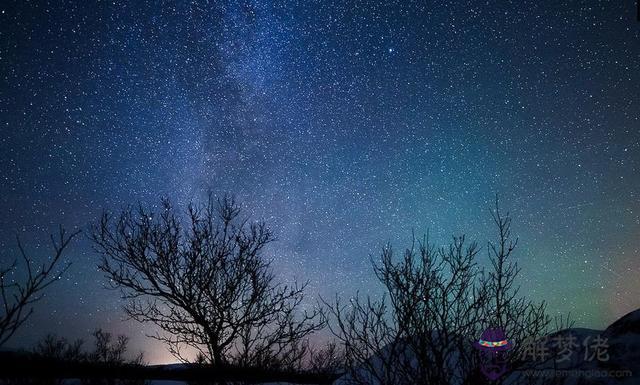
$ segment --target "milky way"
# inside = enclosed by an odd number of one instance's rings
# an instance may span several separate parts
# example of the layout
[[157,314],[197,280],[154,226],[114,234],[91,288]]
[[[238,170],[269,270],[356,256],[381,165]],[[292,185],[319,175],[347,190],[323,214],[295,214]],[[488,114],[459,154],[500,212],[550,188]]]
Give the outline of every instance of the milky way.
[[[640,120],[640,26],[633,1],[500,1],[496,2],[356,1],[133,2],[3,2],[0,8],[0,254],[3,263],[13,261],[17,233],[37,261],[47,257],[47,235],[61,225],[85,229],[103,209],[116,210],[139,201],[152,206],[164,195],[181,205],[202,199],[208,191],[234,193],[254,218],[267,220],[279,238],[268,251],[282,279],[309,280],[309,303],[322,296],[380,292],[368,260],[389,240],[399,249],[409,243],[412,231],[430,231],[432,240],[445,244],[451,235],[464,233],[483,244],[494,235],[489,209],[496,194],[511,213],[518,236],[523,292],[535,299],[548,301],[551,313],[572,313],[579,326],[600,327],[640,305]],[[133,348],[145,350],[152,363],[172,360],[162,347],[143,336],[155,329],[123,320],[118,292],[105,290],[90,243],[82,238],[67,253],[72,269],[49,291],[26,326],[9,344],[26,348],[50,331],[69,338],[86,337],[96,327],[131,335]]]

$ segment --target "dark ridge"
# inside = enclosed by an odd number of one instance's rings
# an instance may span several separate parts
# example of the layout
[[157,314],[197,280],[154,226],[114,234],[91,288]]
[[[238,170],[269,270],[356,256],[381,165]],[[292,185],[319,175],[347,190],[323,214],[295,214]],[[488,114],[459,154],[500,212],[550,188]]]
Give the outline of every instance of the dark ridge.
[[247,368],[231,366],[220,367],[192,364],[166,370],[165,365],[144,366],[140,365],[124,364],[119,365],[89,362],[73,362],[50,359],[28,353],[6,352],[0,352],[0,358],[3,368],[0,372],[0,378],[7,379],[69,379],[73,378],[86,379],[154,380],[167,380],[212,383],[220,381],[241,381],[249,383],[276,382],[285,382],[301,384],[330,384],[335,380],[335,376],[254,368]]

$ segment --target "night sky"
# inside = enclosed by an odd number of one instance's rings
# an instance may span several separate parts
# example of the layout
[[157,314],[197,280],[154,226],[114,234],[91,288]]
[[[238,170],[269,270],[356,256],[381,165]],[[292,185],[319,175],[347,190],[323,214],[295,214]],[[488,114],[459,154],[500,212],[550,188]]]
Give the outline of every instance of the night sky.
[[[151,1],[50,2],[2,1],[0,9],[0,256],[5,264],[16,256],[16,233],[37,262],[51,250],[47,237],[59,226],[85,229],[104,209],[117,210],[139,201],[154,206],[163,195],[182,205],[205,198],[207,191],[234,193],[252,217],[268,221],[279,239],[267,250],[282,280],[311,280],[307,292],[311,306],[317,298],[381,292],[368,260],[389,240],[399,249],[409,244],[412,232],[430,231],[432,240],[442,244],[461,232],[483,244],[495,234],[489,211],[496,193],[511,213],[520,242],[516,257],[523,269],[520,281],[525,295],[548,302],[551,314],[572,313],[578,326],[600,328],[640,305],[640,24],[636,20],[635,1],[357,1],[257,1],[172,3]],[[35,314],[8,345],[28,348],[50,331],[69,338],[86,337],[97,327],[131,336],[131,350],[145,350],[148,362],[174,361],[162,345],[143,336],[156,328],[124,320],[118,292],[104,289],[97,256],[86,237],[73,243],[65,257],[73,266],[37,306]]]

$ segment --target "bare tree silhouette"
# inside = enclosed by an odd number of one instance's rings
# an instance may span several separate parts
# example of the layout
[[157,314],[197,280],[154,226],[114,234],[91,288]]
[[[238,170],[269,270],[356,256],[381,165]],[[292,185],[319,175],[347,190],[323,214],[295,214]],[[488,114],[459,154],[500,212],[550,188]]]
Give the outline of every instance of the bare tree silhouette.
[[[142,352],[132,359],[126,357],[129,339],[126,335],[118,335],[115,339],[111,333],[98,328],[91,334],[94,338],[94,344],[92,350],[83,350],[84,340],[80,339],[71,342],[65,338],[50,334],[41,339],[34,348],[33,352],[37,358],[34,362],[40,362],[40,377],[13,382],[17,384],[40,385],[57,385],[65,383],[65,379],[56,374],[56,369],[65,368],[75,369],[75,374],[93,374],[94,370],[108,370],[112,373],[123,368],[142,368],[144,364],[144,356]],[[137,378],[126,378],[85,376],[79,376],[81,385],[141,385],[147,382]]]
[[[498,242],[488,244],[490,268],[486,270],[477,265],[476,259],[480,249],[476,243],[466,244],[464,236],[454,238],[447,247],[437,248],[425,237],[420,241],[413,241],[398,262],[390,245],[383,247],[380,264],[373,262],[376,275],[388,293],[380,300],[356,296],[346,304],[338,298],[331,304],[324,301],[332,317],[329,327],[344,347],[347,376],[344,381],[354,384],[474,384],[480,379],[478,354],[472,347],[484,329],[491,327],[503,329],[516,348],[510,354],[511,370],[515,371],[532,363],[520,358],[521,349],[527,339],[536,339],[550,331],[552,320],[547,314],[545,302],[537,303],[520,296],[516,281],[519,269],[511,254],[518,242],[511,237],[511,220],[508,214],[502,216],[497,200],[492,216],[498,229]],[[557,323],[556,328],[564,328],[567,324]]]
[[127,354],[129,338],[125,335],[119,335],[114,339],[112,334],[104,331],[100,327],[91,334],[94,338],[94,345],[92,351],[83,351],[84,339],[77,339],[72,342],[63,337],[59,337],[53,334],[49,334],[37,343],[32,352],[38,356],[63,362],[84,362],[114,365],[113,366],[126,364],[135,365],[142,365],[144,358],[143,353],[139,353],[135,358],[129,359],[124,355]]
[[309,372],[326,375],[335,376],[341,372],[345,359],[343,350],[341,348],[335,341],[329,341],[324,346],[311,348],[308,355],[308,362],[306,363],[306,367]]
[[125,363],[139,365],[143,363],[144,357],[143,353],[139,353],[134,359],[130,360],[125,357],[128,347],[129,337],[120,333],[115,340],[110,332],[106,332],[99,328],[94,331],[92,335],[95,339],[95,344],[94,351],[88,353],[87,358],[88,362],[96,362],[114,365],[121,365]]
[[2,314],[0,314],[0,347],[5,344],[33,313],[33,304],[41,299],[44,290],[50,285],[59,279],[69,267],[70,263],[59,267],[61,258],[65,249],[71,241],[79,232],[79,230],[67,236],[65,230],[60,226],[58,237],[51,236],[54,252],[48,263],[43,263],[38,269],[34,270],[31,259],[27,255],[19,238],[17,240],[20,256],[26,268],[26,279],[22,282],[11,279],[7,276],[16,272],[18,267],[18,257],[14,260],[12,264],[6,267],[0,267],[0,294],[2,298]]
[[447,384],[458,379],[461,372],[467,373],[471,363],[461,359],[452,359],[453,355],[464,354],[471,348],[471,344],[465,345],[482,321],[482,305],[486,300],[486,292],[477,283],[480,273],[475,267],[474,258],[478,251],[476,243],[465,247],[464,237],[455,238],[448,248],[436,249],[425,237],[423,241],[413,243],[405,252],[400,262],[396,262],[393,250],[389,244],[382,249],[381,264],[374,264],[375,274],[388,290],[388,296],[378,300],[356,296],[346,306],[337,298],[334,304],[328,305],[336,323],[330,323],[330,328],[345,347],[347,369],[352,384]]
[[268,260],[263,257],[263,248],[275,238],[264,222],[252,222],[247,218],[242,218],[240,206],[229,196],[216,200],[211,194],[203,206],[189,205],[184,226],[168,200],[163,200],[160,212],[156,214],[140,206],[137,210],[129,209],[114,217],[105,213],[99,224],[93,226],[92,237],[97,250],[103,257],[99,267],[106,275],[112,287],[121,289],[124,298],[128,300],[125,310],[130,317],[141,322],[152,322],[161,327],[165,333],[150,336],[166,343],[173,354],[185,362],[184,347],[194,347],[205,361],[218,365],[232,364],[243,365],[278,366],[300,354],[303,339],[323,325],[319,310],[300,310],[306,284],[289,286],[278,283]]
[[33,353],[40,357],[42,357],[59,361],[76,362],[82,361],[86,359],[86,355],[82,350],[84,342],[82,339],[77,339],[72,342],[63,337],[59,337],[54,334],[49,334],[39,341],[33,349]]

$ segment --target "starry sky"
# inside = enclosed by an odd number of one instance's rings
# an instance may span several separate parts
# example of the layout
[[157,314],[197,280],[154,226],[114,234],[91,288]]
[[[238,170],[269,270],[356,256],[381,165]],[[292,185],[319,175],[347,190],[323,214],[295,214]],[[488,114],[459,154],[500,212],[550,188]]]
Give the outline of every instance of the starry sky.
[[[47,236],[59,226],[84,229],[105,209],[116,210],[137,202],[155,206],[164,195],[180,205],[203,199],[208,191],[234,193],[252,217],[268,221],[279,239],[267,250],[281,279],[309,280],[308,298],[380,293],[368,260],[389,240],[398,248],[408,245],[412,232],[430,231],[433,242],[447,243],[451,235],[465,233],[482,244],[495,235],[489,211],[496,193],[513,217],[514,231],[521,239],[516,257],[523,270],[520,280],[525,295],[548,302],[551,314],[572,313],[578,326],[600,328],[640,305],[640,29],[634,1],[338,1],[148,1],[3,1],[0,9],[0,257],[5,264],[16,256],[16,233],[36,262],[45,260],[50,249]],[[131,336],[131,350],[144,350],[151,363],[174,361],[161,345],[143,336],[154,328],[123,320],[119,293],[104,289],[97,256],[85,237],[70,246],[66,258],[73,266],[49,291],[26,326],[9,344],[27,348],[48,333],[84,339],[97,327]]]

